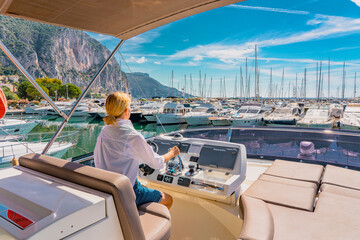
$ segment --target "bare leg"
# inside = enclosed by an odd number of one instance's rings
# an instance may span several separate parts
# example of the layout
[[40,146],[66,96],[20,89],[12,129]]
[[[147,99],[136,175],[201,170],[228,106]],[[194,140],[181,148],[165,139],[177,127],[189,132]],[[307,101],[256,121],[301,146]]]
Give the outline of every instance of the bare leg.
[[160,203],[164,205],[169,209],[170,209],[173,203],[173,198],[171,197],[172,196],[166,193],[162,192],[161,191],[162,195],[162,199]]

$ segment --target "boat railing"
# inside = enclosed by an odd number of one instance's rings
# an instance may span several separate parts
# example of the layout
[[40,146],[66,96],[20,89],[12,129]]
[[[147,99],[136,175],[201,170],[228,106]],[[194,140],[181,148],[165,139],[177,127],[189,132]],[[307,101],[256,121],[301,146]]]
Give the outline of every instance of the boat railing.
[[[22,140],[36,139],[38,140],[28,141],[24,142],[19,140],[13,141],[8,141],[9,144],[5,146],[0,146],[0,156],[2,153],[2,157],[6,157],[6,150],[11,150],[13,153],[15,147],[22,146],[25,151],[24,153],[32,153],[34,152],[29,145],[40,143],[48,142],[51,137],[52,132],[47,132],[49,133],[35,133],[24,135],[22,136]],[[61,136],[57,138],[56,142],[54,142],[53,146],[60,146],[67,143],[73,143],[74,136],[79,133],[77,132],[79,131],[67,131],[69,132],[64,132]]]

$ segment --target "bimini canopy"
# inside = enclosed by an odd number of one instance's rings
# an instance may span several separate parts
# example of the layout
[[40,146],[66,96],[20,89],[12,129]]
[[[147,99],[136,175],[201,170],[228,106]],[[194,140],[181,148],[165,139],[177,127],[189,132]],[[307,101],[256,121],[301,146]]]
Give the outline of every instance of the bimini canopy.
[[241,1],[242,0],[0,0],[0,14],[56,25],[115,36],[121,39],[127,39],[162,25],[190,16],[195,14]]

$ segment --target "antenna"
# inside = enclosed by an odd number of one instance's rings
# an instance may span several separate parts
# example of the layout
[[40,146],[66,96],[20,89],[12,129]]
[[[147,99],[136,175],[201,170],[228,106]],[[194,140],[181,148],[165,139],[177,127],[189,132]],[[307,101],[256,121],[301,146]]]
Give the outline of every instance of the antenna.
[[201,75],[201,70],[199,70],[199,89],[198,90],[199,94],[198,94],[201,98],[202,96],[202,90],[201,92],[202,88],[202,84]]

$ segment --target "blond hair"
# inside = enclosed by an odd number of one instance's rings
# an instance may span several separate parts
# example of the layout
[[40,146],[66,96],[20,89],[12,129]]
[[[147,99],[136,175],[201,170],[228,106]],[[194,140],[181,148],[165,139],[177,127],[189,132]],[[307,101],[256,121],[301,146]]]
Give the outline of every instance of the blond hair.
[[114,92],[109,95],[106,99],[105,105],[106,113],[109,115],[104,118],[105,125],[116,125],[117,123],[116,118],[120,117],[130,105],[131,101],[131,100],[128,94],[123,92]]

